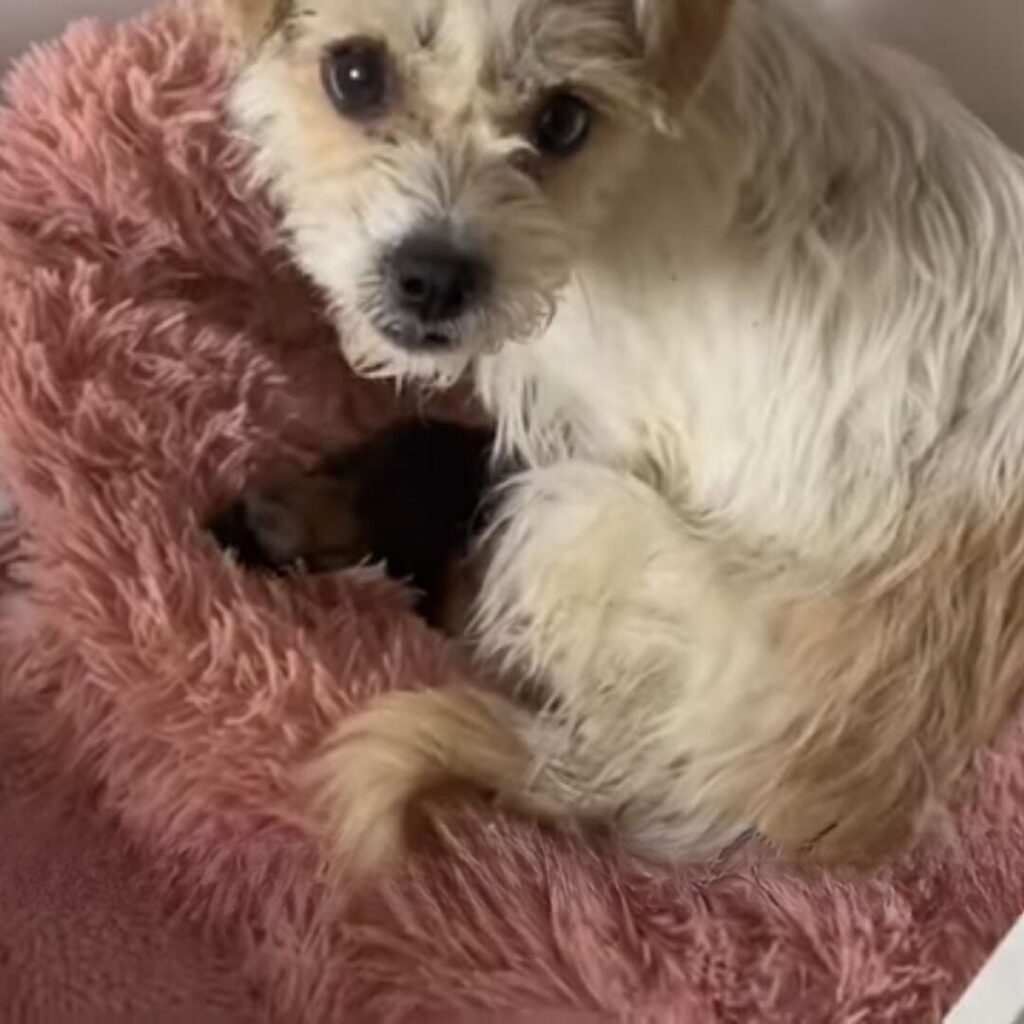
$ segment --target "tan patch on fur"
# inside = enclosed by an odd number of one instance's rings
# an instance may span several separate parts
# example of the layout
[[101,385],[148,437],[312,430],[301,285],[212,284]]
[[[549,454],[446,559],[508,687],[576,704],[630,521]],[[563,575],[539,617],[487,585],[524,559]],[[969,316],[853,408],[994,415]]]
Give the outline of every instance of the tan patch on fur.
[[293,7],[292,0],[209,0],[213,11],[225,25],[230,35],[238,42],[248,48],[253,47],[269,35],[277,31],[287,19]]
[[975,756],[994,739],[1024,695],[1024,516],[1019,509],[993,523],[978,516],[955,516],[936,524],[903,557],[832,597],[795,602],[783,615],[777,642],[783,661],[783,687],[775,698],[785,710],[786,728],[766,738],[710,786],[713,793],[742,820],[752,821],[783,850],[829,864],[869,864],[903,846],[931,821],[942,805],[962,794]]
[[731,0],[637,0],[637,26],[659,81],[670,103],[672,111],[677,111],[680,98],[686,97],[700,83],[724,36],[733,4]]
[[405,850],[409,815],[421,797],[461,781],[485,789],[527,791],[531,754],[516,738],[507,721],[516,709],[502,699],[462,687],[425,693],[399,693],[384,698],[343,726],[302,780],[311,797],[311,809],[334,869],[344,869],[347,880],[386,873]]

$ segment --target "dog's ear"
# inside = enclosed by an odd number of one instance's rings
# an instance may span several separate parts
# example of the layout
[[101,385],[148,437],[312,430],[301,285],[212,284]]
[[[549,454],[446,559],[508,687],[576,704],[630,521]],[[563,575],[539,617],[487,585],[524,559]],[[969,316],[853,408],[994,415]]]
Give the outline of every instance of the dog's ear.
[[700,83],[725,33],[733,0],[632,0],[636,29],[659,86],[670,105],[684,98]]
[[293,0],[208,0],[208,4],[232,40],[248,50],[253,50],[263,41],[271,36],[289,20],[293,9]]

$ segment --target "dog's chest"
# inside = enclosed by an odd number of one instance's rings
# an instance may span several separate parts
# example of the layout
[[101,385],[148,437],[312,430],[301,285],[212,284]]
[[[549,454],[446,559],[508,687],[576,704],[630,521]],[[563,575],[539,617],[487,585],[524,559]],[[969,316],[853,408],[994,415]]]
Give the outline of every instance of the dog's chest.
[[587,274],[566,299],[548,334],[527,346],[510,348],[495,360],[486,392],[510,443],[530,462],[542,463],[569,456],[620,466],[650,482],[680,509],[714,519],[756,544],[806,551],[849,541],[835,525],[844,520],[861,542],[869,543],[859,516],[851,514],[846,492],[852,478],[870,503],[873,479],[878,481],[877,501],[885,503],[892,476],[885,451],[852,448],[849,403],[829,385],[831,369],[822,351],[819,323],[809,317],[805,337],[794,337],[793,325],[780,315],[770,283],[740,269],[730,253],[705,253],[699,264],[655,255],[649,263]]

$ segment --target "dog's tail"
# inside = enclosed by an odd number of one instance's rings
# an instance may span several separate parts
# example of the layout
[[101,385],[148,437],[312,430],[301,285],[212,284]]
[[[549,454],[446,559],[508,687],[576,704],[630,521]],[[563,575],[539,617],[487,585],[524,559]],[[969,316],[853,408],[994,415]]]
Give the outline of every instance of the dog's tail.
[[535,816],[560,817],[570,814],[570,793],[556,782],[539,760],[532,741],[541,723],[509,700],[467,687],[415,693],[401,693],[386,697],[346,723],[335,734],[306,777],[312,793],[314,810],[325,836],[332,865],[349,878],[381,873],[394,863],[404,850],[408,814],[427,793],[455,784],[466,784],[493,793]]

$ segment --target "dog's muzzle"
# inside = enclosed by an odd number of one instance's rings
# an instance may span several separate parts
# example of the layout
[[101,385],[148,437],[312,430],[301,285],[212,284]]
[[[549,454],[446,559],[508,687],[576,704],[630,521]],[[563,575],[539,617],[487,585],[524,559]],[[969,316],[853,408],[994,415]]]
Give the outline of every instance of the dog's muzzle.
[[382,261],[381,276],[386,296],[384,307],[375,324],[387,338],[404,348],[418,350],[440,349],[450,346],[457,338],[459,321],[484,303],[491,286],[492,272],[484,258],[469,246],[460,244],[439,230],[422,230],[402,240]]

